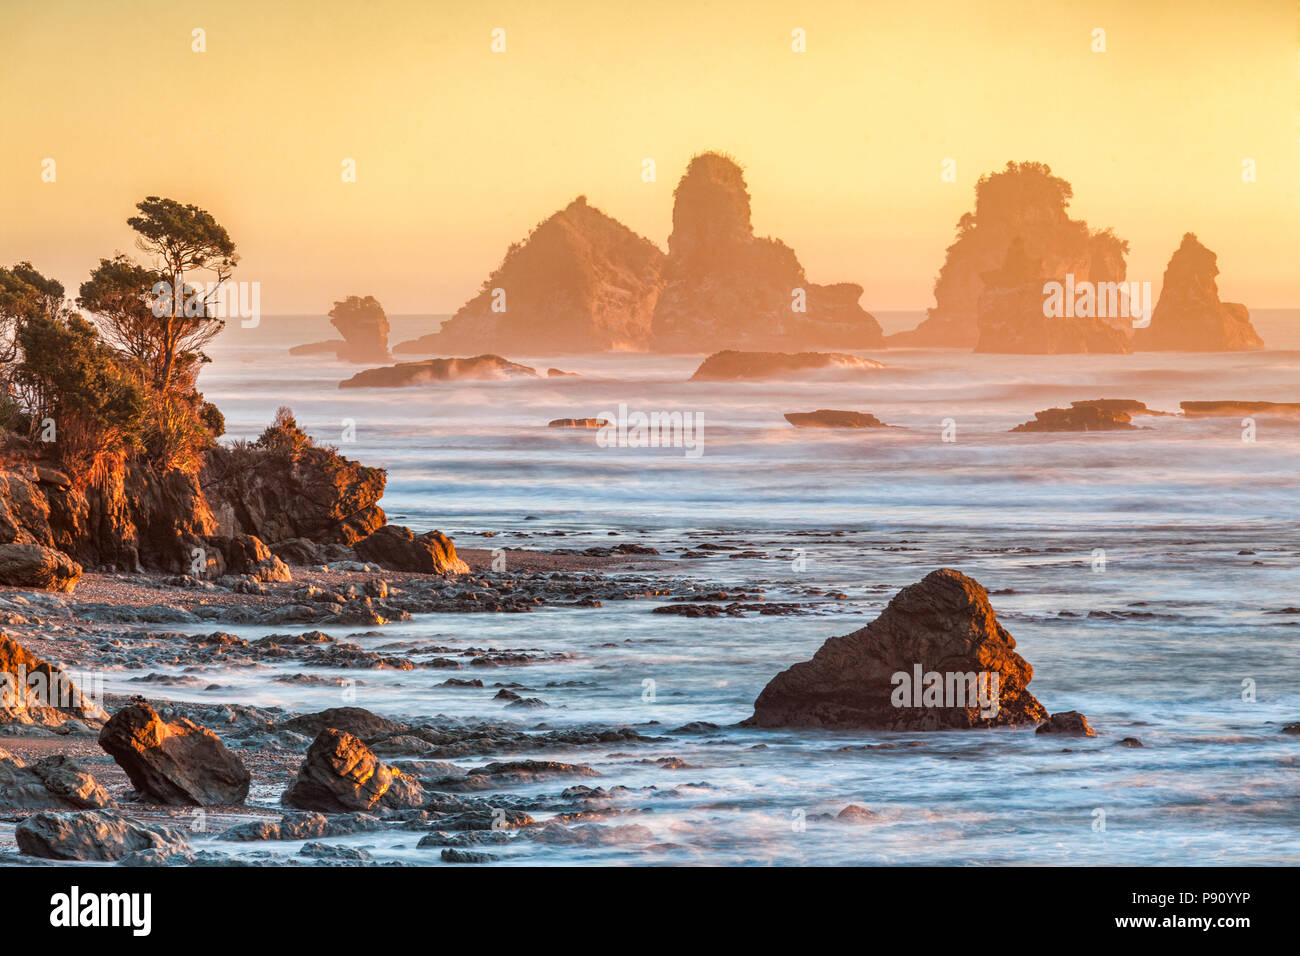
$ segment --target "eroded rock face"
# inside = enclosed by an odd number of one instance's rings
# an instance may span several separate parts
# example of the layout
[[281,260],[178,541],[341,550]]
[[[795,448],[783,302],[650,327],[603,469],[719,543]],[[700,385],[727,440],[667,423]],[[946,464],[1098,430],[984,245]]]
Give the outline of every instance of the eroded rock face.
[[822,409],[811,412],[791,412],[784,415],[787,421],[794,426],[804,428],[831,428],[835,429],[854,428],[883,428],[888,426],[873,415],[852,411]]
[[113,802],[104,789],[72,759],[62,754],[49,755],[29,766],[19,758],[0,749],[0,809],[8,810],[27,809],[96,809],[110,806]]
[[[980,301],[985,289],[985,275],[1003,267],[1013,242],[1019,239],[1027,257],[1037,264],[1041,277],[1061,282],[1070,273],[1076,281],[1115,282],[1125,280],[1127,244],[1107,230],[1094,233],[1084,221],[1070,219],[1066,210],[1073,191],[1068,181],[1052,175],[1048,165],[1032,162],[1009,162],[1004,170],[982,176],[977,183],[975,210],[960,217],[956,242],[949,246],[935,286],[935,305],[916,329],[889,336],[890,346],[974,348],[980,337]],[[1027,289],[986,302],[986,313],[992,317],[999,308],[1025,317],[1030,314]],[[1041,310],[1042,288],[1041,280],[1037,292]]]
[[[1048,713],[1027,689],[1034,669],[1014,651],[1016,642],[997,621],[983,586],[959,572],[944,568],[931,573],[920,582],[902,589],[875,621],[854,633],[829,639],[809,661],[799,663],[773,678],[760,694],[746,726],[769,727],[791,726],[896,730],[940,730],[1011,725],[1044,720]],[[937,697],[925,694],[928,674],[940,674],[941,691]],[[981,672],[985,699],[996,706],[983,706],[978,699]],[[963,687],[965,706],[955,691]],[[965,681],[974,674],[975,688]]]
[[468,565],[456,556],[455,547],[450,538],[438,531],[433,531],[417,536],[407,527],[387,524],[366,538],[355,543],[354,550],[361,560],[375,563],[389,570],[442,574],[469,573]]
[[485,354],[466,358],[442,358],[403,363],[359,372],[339,384],[340,388],[376,387],[383,388],[416,386],[458,380],[483,381],[518,378],[537,378],[535,368],[511,362],[498,355]]
[[71,592],[82,575],[82,566],[59,550],[36,544],[0,544],[0,585],[66,592]]
[[1217,256],[1198,241],[1195,235],[1187,232],[1171,258],[1164,274],[1160,297],[1154,310],[1149,327],[1137,330],[1134,343],[1137,350],[1210,351],[1241,350],[1264,348],[1264,344],[1250,322],[1248,310],[1240,303],[1220,303],[1216,278],[1218,273]]
[[693,158],[676,189],[668,259],[663,272],[663,286],[654,309],[650,348],[658,351],[697,352],[731,347],[762,349],[825,347],[838,348],[877,348],[884,345],[879,323],[857,303],[864,289],[851,283],[824,285],[810,283],[794,252],[779,240],[755,237],[750,218],[750,198],[740,165],[724,155],[708,151]]
[[330,813],[368,810],[378,807],[401,809],[419,807],[424,801],[423,789],[418,782],[381,762],[359,737],[328,727],[321,732],[311,746],[297,776],[281,799],[284,804],[299,809]]
[[1131,430],[1137,428],[1132,422],[1129,412],[1098,405],[1077,403],[1068,409],[1056,408],[1035,412],[1035,419],[1014,427],[1012,432],[1068,432],[1114,430]]
[[136,790],[146,797],[160,803],[181,806],[212,806],[241,804],[246,799],[251,777],[238,756],[228,750],[214,733],[188,719],[168,723],[162,720],[154,709],[144,701],[136,701],[118,711],[103,727],[99,736],[99,744],[126,772]]
[[723,381],[749,379],[789,378],[805,376],[849,376],[884,367],[881,363],[844,353],[805,352],[801,353],[755,352],[727,350],[708,356],[692,376],[691,381]]
[[265,544],[256,536],[241,534],[222,542],[227,573],[238,575],[248,575],[261,582],[288,582],[292,580],[291,572],[285,562],[271,552]]
[[985,273],[977,307],[978,338],[974,351],[983,353],[1045,354],[1098,353],[1124,354],[1133,351],[1128,333],[1105,319],[1092,316],[1046,314],[1044,286],[1054,278],[1045,274],[1041,261],[1032,259],[1026,251],[1022,240],[1018,238],[1012,242],[1001,268]]
[[396,353],[444,353],[451,351],[582,352],[646,348],[665,256],[658,247],[592,206],[581,196],[537,226],[524,240],[511,246],[500,266],[485,280],[479,293],[458,310],[439,332],[396,346]]
[[39,812],[17,825],[15,836],[20,851],[25,854],[48,859],[87,861],[116,861],[135,851],[154,849],[186,850],[187,843],[183,835],[174,828],[160,825],[145,826],[131,822],[114,810],[89,810],[69,813]]
[[67,673],[32,653],[6,634],[0,632],[0,724],[11,723],[32,724],[49,728],[59,727],[71,720],[77,720],[93,727],[98,726],[108,715],[77,688]]

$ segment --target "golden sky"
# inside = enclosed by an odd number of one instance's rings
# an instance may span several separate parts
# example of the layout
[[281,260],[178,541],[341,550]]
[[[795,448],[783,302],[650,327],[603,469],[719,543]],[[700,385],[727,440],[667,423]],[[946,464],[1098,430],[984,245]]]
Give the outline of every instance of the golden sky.
[[[814,282],[858,281],[867,310],[924,308],[958,217],[972,206],[974,180],[1010,159],[1044,161],[1074,185],[1073,214],[1130,240],[1129,278],[1155,283],[1185,230],[1219,253],[1221,293],[1254,308],[1300,305],[1300,28],[1295,0],[1061,2],[684,0],[680,2],[420,2],[100,0],[5,0],[0,7],[0,93],[4,117],[0,169],[0,264],[28,259],[74,291],[100,256],[134,249],[125,220],[145,195],[158,194],[206,207],[229,229],[243,258],[235,278],[261,282],[263,313],[322,312],[345,294],[375,294],[390,313],[451,312],[473,293],[513,240],[578,194],[666,248],[674,184],[693,152],[724,149],[746,165],[757,233],[781,237],[795,249]],[[956,159],[957,183],[941,182],[941,161]],[[642,182],[642,159],[656,159],[658,182]],[[806,30],[807,53],[791,52],[793,29]],[[41,182],[42,159],[56,159],[56,182]],[[207,53],[191,52],[193,29],[205,29]],[[357,182],[342,182],[343,158],[356,159]],[[505,29],[506,52],[491,52],[491,30]],[[1092,53],[1094,28],[1105,29],[1106,53]],[[1256,160],[1257,182],[1241,181],[1245,158]]]

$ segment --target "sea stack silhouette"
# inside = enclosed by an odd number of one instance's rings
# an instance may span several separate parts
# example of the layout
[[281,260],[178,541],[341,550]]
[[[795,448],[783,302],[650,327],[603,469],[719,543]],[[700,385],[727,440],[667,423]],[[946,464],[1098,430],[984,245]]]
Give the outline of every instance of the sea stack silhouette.
[[1248,309],[1242,304],[1220,302],[1215,276],[1219,273],[1216,254],[1201,244],[1194,234],[1186,233],[1170,260],[1164,274],[1160,297],[1155,307],[1149,327],[1136,330],[1135,349],[1153,351],[1215,351],[1262,349],[1265,345],[1250,321]]
[[[1070,219],[1066,208],[1074,193],[1068,181],[1052,175],[1049,165],[1036,162],[1008,162],[1004,170],[983,176],[977,181],[975,210],[960,217],[957,240],[949,246],[934,289],[936,303],[916,329],[889,336],[889,346],[975,348],[980,338],[980,301],[985,289],[985,276],[1006,266],[1011,244],[1019,238],[1026,258],[1038,264],[1044,279],[1062,281],[1071,273],[1076,281],[1117,282],[1125,280],[1128,244],[1108,230],[1091,231],[1086,222]],[[1116,319],[1113,323],[1118,328],[1132,319]]]
[[440,331],[396,346],[394,352],[447,355],[487,352],[586,352],[610,350],[642,350],[647,344],[665,256],[656,245],[589,204],[585,196],[581,196],[537,226],[522,242],[511,245],[499,267],[483,283],[478,293],[445,322]]
[[391,361],[392,357],[388,348],[389,322],[381,304],[372,296],[363,297],[352,295],[339,302],[335,302],[329,314],[332,324],[344,338],[340,340],[330,340],[293,347],[289,353],[295,355],[307,355],[333,352],[338,359],[359,364],[366,364]]
[[877,321],[857,304],[864,289],[854,284],[817,285],[809,282],[794,252],[778,239],[755,237],[751,221],[750,197],[740,164],[719,152],[705,152],[694,157],[676,188],[668,258],[653,318],[651,348],[659,352],[710,352],[727,349],[769,350],[825,348],[881,348],[884,339]]

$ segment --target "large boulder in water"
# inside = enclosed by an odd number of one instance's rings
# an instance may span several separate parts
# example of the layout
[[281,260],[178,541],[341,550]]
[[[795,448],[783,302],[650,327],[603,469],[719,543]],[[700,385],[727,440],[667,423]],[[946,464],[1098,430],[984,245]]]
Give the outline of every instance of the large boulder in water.
[[394,347],[398,353],[443,353],[460,350],[541,353],[644,349],[648,341],[664,260],[661,249],[588,203],[582,195],[537,226],[523,242],[512,245],[498,268],[484,281],[480,291],[443,324],[440,331]]
[[790,424],[800,428],[856,429],[865,428],[885,428],[890,427],[871,414],[845,410],[820,409],[812,412],[795,412],[785,413],[784,417]]
[[863,288],[851,283],[820,285],[810,282],[793,250],[777,239],[755,237],[750,216],[750,198],[742,169],[733,159],[712,151],[694,157],[676,188],[668,258],[663,275],[664,284],[654,309],[651,348],[658,351],[699,352],[731,347],[757,349],[828,347],[833,348],[878,348],[884,344],[879,323],[858,304]]
[[71,592],[82,575],[82,566],[61,551],[37,544],[11,544],[0,544],[0,585],[66,592]]
[[1092,404],[1074,404],[1069,408],[1049,408],[1035,413],[1035,419],[1014,427],[1012,432],[1067,432],[1117,430],[1132,430],[1138,427],[1132,424],[1131,415],[1128,411]]
[[85,861],[116,861],[135,851],[152,849],[169,850],[184,850],[189,847],[184,835],[175,828],[163,825],[145,825],[134,823],[113,810],[91,810],[68,813],[42,812],[32,815],[18,825],[15,831],[15,837],[19,850],[24,854],[47,859]]
[[296,778],[282,796],[282,804],[299,809],[323,812],[352,812],[370,810],[374,808],[407,809],[421,806],[424,797],[423,790],[418,782],[381,762],[363,741],[351,733],[328,728],[321,732],[310,747]]
[[240,805],[247,798],[251,777],[239,757],[226,748],[214,732],[187,719],[166,723],[149,704],[137,700],[117,712],[103,727],[99,736],[99,744],[126,772],[136,790],[149,799],[163,804],[183,806]]
[[[980,336],[980,299],[985,290],[985,276],[1005,264],[1012,243],[1019,239],[1030,259],[1038,263],[1043,277],[1062,282],[1069,273],[1078,281],[1117,282],[1125,280],[1127,244],[1108,230],[1092,232],[1085,221],[1070,219],[1067,209],[1073,190],[1066,180],[1052,175],[1049,165],[1033,162],[1008,162],[1005,170],[981,176],[976,184],[975,211],[963,215],[958,223],[958,237],[948,248],[934,290],[936,304],[916,329],[889,336],[890,346],[919,347],[975,348]],[[1005,304],[1021,310],[1022,304],[1011,300]]]
[[454,544],[450,538],[437,530],[416,536],[408,527],[387,524],[353,546],[360,560],[374,563],[390,570],[440,574],[468,573],[469,567],[456,554]]
[[1015,652],[1015,641],[997,621],[984,587],[962,573],[946,568],[932,572],[919,583],[903,588],[874,622],[850,634],[829,639],[810,660],[795,665],[773,678],[760,694],[745,725],[757,727],[789,726],[894,730],[946,730],[1039,722],[1048,716],[1045,709],[1027,689],[1034,669]]
[[692,376],[690,381],[730,381],[750,379],[796,378],[803,377],[852,377],[864,372],[885,367],[881,363],[845,353],[804,352],[800,353],[756,352],[725,350],[711,355],[703,361]]
[[1250,322],[1248,310],[1242,304],[1220,302],[1216,280],[1218,272],[1217,255],[1201,244],[1195,235],[1187,232],[1171,258],[1164,273],[1161,293],[1148,327],[1136,330],[1135,348],[1139,350],[1208,351],[1263,349],[1264,343]]

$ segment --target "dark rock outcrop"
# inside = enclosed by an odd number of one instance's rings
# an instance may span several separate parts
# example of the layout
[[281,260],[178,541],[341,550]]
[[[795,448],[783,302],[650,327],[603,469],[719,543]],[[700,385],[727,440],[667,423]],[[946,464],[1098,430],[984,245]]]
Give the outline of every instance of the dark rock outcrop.
[[340,360],[356,363],[371,363],[391,361],[392,357],[388,347],[389,323],[381,304],[372,296],[348,296],[345,300],[335,303],[330,312],[331,322],[344,338],[340,341],[332,340],[290,348],[292,355],[305,355],[334,353]]
[[792,425],[802,428],[826,428],[839,429],[882,428],[889,427],[873,415],[854,411],[822,409],[811,412],[797,412],[785,413],[784,417]]
[[89,810],[69,813],[40,812],[32,815],[18,825],[14,833],[21,853],[46,859],[88,861],[117,861],[133,852],[152,849],[167,850],[186,850],[187,843],[183,835],[174,828],[160,825],[147,826],[131,822],[115,810]]
[[[1116,282],[1125,280],[1127,243],[1108,231],[1092,232],[1085,222],[1068,218],[1067,208],[1073,193],[1069,182],[1052,175],[1048,165],[1032,162],[1009,162],[1004,170],[982,176],[977,183],[975,210],[960,217],[956,242],[949,246],[934,289],[936,303],[916,329],[889,336],[890,346],[974,348],[980,337],[980,300],[985,289],[984,276],[1005,265],[1012,243],[1019,239],[1028,258],[1037,263],[1040,275],[1059,282],[1071,273],[1077,281]],[[1005,304],[1020,310],[1022,306],[1013,295]],[[1038,287],[1041,308],[1042,286]]]
[[0,810],[37,809],[97,809],[110,806],[113,802],[103,788],[73,760],[64,754],[47,755],[30,766],[20,759],[0,749]]
[[417,807],[423,803],[424,793],[418,782],[381,762],[356,735],[330,728],[322,731],[311,746],[297,776],[283,796],[282,801],[286,806],[321,812],[354,812],[377,808],[406,809]]
[[730,158],[713,151],[694,156],[676,188],[668,258],[663,273],[663,286],[655,303],[650,345],[655,351],[696,352],[732,347],[755,349],[811,348],[880,348],[884,340],[878,322],[858,304],[863,288],[853,284],[818,285],[809,281],[794,252],[777,239],[755,237],[751,222],[750,199],[742,168]]
[[803,352],[799,353],[725,351],[714,353],[705,359],[692,376],[690,381],[725,381],[749,379],[786,378],[814,375],[830,377],[849,376],[884,367],[881,363],[844,353]]
[[466,380],[475,381],[538,377],[534,368],[514,363],[494,354],[486,354],[465,358],[441,358],[401,363],[391,366],[364,370],[339,383],[339,388],[388,388],[426,385],[441,382]]
[[1055,278],[1046,274],[1041,261],[1032,259],[1018,236],[1011,244],[1001,268],[982,274],[983,290],[978,298],[977,311],[978,338],[973,351],[982,353],[1044,354],[1101,353],[1125,354],[1133,351],[1128,333],[1102,317],[1050,314],[1046,306],[1045,285]]
[[395,525],[386,525],[354,544],[354,550],[361,560],[375,563],[386,569],[436,574],[450,574],[467,573],[469,569],[465,562],[457,557],[454,545],[450,538],[438,531],[431,531],[417,536],[407,527]]
[[235,575],[247,575],[260,582],[287,582],[292,580],[291,573],[284,561],[270,551],[260,538],[252,535],[239,534],[228,540],[211,539],[222,545],[226,572]]
[[1068,432],[1114,430],[1131,430],[1136,428],[1128,412],[1091,404],[1074,404],[1069,409],[1051,408],[1035,413],[1035,419],[1013,427],[1012,432]]
[[225,746],[212,731],[184,718],[170,723],[163,721],[152,707],[143,701],[136,701],[118,711],[101,730],[98,743],[126,772],[136,790],[150,800],[169,805],[210,806],[240,804],[247,798],[251,777],[241,760]]
[[1072,401],[1071,406],[1075,408],[1093,407],[1110,412],[1124,412],[1130,415],[1164,416],[1170,414],[1165,412],[1149,408],[1146,404],[1138,400],[1126,399],[1093,399],[1087,400]]
[[585,418],[579,419],[564,418],[548,421],[548,427],[557,428],[599,429],[613,424],[606,419],[594,418]]
[[1179,403],[1184,415],[1188,417],[1236,417],[1259,416],[1280,417],[1300,417],[1300,403],[1224,401],[1191,401]]
[[1096,737],[1096,733],[1088,723],[1085,715],[1077,711],[1069,711],[1050,715],[1047,720],[1037,728],[1036,734],[1054,734],[1068,736]]
[[0,585],[66,592],[71,592],[82,575],[82,567],[61,551],[38,544],[12,544],[0,544]]
[[1217,256],[1198,241],[1195,235],[1187,232],[1165,268],[1160,296],[1148,327],[1136,330],[1134,345],[1137,350],[1200,351],[1245,350],[1263,348],[1264,344],[1251,323],[1248,310],[1242,304],[1220,302],[1215,278],[1218,274]]
[[395,346],[395,353],[445,353],[449,351],[582,352],[646,348],[664,261],[663,253],[653,244],[587,203],[581,196],[537,226],[523,242],[511,245],[501,265],[484,281],[479,292],[435,333]]
[[[919,583],[903,588],[874,622],[853,633],[828,640],[809,661],[798,663],[772,679],[757,698],[753,715],[743,724],[758,727],[794,726],[896,730],[936,730],[1013,725],[1043,720],[1048,713],[1027,688],[1034,669],[1014,651],[1015,641],[998,622],[983,587],[965,575],[947,568],[932,572]],[[983,693],[997,707],[983,707],[978,699],[981,673],[985,675]],[[930,694],[938,680],[938,696]],[[974,676],[974,688],[966,679]]]
[[97,704],[85,697],[75,685],[67,673],[29,651],[6,634],[0,632],[0,724],[12,723],[31,724],[56,729],[71,720],[80,721],[88,726],[97,726],[108,716]]

